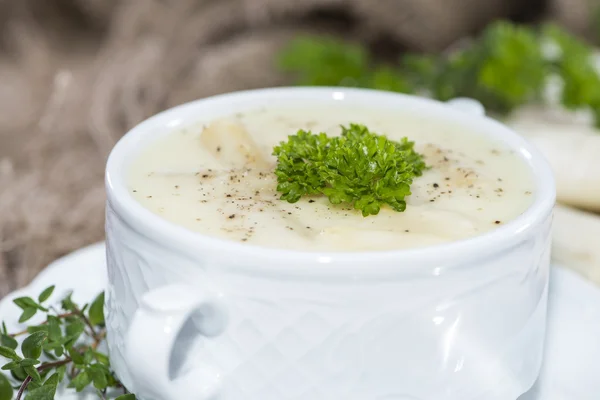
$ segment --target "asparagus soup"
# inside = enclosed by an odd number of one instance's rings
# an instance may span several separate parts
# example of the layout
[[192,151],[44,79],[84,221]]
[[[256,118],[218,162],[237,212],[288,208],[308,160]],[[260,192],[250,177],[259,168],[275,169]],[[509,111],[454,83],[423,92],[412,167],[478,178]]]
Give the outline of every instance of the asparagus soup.
[[[516,152],[478,132],[418,115],[341,105],[308,105],[300,107],[273,107],[250,110],[170,132],[144,148],[132,162],[128,174],[128,185],[132,196],[145,207],[169,221],[200,233],[261,246],[309,251],[360,251],[414,248],[463,239],[490,231],[522,214],[533,201],[533,181],[525,161]],[[328,160],[332,144],[324,140],[339,137],[341,131],[359,134],[339,146],[354,146],[360,160],[349,159],[346,147]],[[302,161],[301,152],[310,145],[320,164]],[[340,165],[356,166],[355,177],[342,176]],[[370,145],[360,142],[365,137],[361,132],[372,132]],[[388,149],[380,137],[384,137],[396,144]],[[359,189],[353,186],[362,176],[366,180]],[[415,145],[411,154],[409,143],[401,141],[405,137]],[[397,157],[400,148],[403,155],[391,164],[390,157]],[[300,134],[299,130],[310,131],[314,135]],[[362,153],[374,159],[362,159]],[[362,164],[365,169],[364,174],[358,169]],[[421,159],[427,167],[417,165]],[[379,176],[373,167],[383,171]]]

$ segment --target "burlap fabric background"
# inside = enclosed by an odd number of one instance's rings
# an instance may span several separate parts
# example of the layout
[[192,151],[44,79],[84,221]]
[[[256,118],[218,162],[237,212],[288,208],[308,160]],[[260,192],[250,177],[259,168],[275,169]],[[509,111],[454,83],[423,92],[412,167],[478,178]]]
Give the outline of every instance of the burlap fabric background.
[[26,283],[50,261],[77,248],[103,238],[103,167],[110,148],[125,131],[148,116],[176,104],[221,92],[286,84],[290,78],[281,75],[273,66],[273,55],[286,40],[301,32],[331,32],[365,41],[380,53],[396,52],[405,49],[436,51],[464,35],[477,31],[494,18],[512,17],[531,20],[543,14],[557,19],[581,34],[591,34],[589,0],[174,0],[0,0],[0,297]]

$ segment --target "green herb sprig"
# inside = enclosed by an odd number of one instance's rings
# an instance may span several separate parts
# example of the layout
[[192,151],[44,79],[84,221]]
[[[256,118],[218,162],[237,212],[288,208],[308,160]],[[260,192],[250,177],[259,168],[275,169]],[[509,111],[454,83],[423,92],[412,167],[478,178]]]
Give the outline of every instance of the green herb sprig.
[[[79,306],[68,296],[61,301],[60,309],[46,304],[54,290],[54,286],[50,286],[40,293],[37,300],[30,297],[20,297],[13,300],[14,304],[23,310],[18,322],[23,323],[42,312],[46,318],[39,324],[31,325],[19,332],[9,333],[3,321],[0,333],[0,356],[8,360],[1,368],[5,372],[10,372],[10,377],[0,372],[0,400],[32,400],[54,400],[58,386],[64,381],[68,381],[68,387],[80,392],[87,388],[93,388],[100,399],[106,400],[116,395],[108,395],[108,390],[123,393],[116,396],[116,400],[135,400],[135,396],[129,393],[117,379],[111,370],[108,355],[98,350],[106,336],[103,308],[104,302],[104,292],[97,296],[92,303]],[[26,336],[20,345],[17,338]]]
[[275,171],[278,181],[277,190],[282,193],[281,199],[294,203],[304,196],[317,195],[326,195],[332,204],[348,203],[362,212],[362,216],[377,215],[382,205],[386,204],[396,211],[403,212],[406,207],[405,197],[411,194],[410,187],[415,177],[421,176],[426,167],[423,157],[414,151],[414,143],[405,138],[399,142],[391,141],[384,136],[371,132],[363,125],[351,124],[347,127],[341,126],[341,136],[330,137],[324,133],[314,134],[309,131],[299,130],[296,135],[289,136],[287,142],[282,142],[274,148],[273,154],[277,157],[277,166]]
[[596,123],[600,128],[600,75],[596,67],[591,46],[555,24],[546,23],[537,27],[520,25],[505,21],[500,21],[491,24],[477,37],[442,54],[403,54],[396,65],[387,65],[376,62],[365,47],[338,39],[318,37],[303,37],[290,42],[279,55],[278,62],[281,70],[295,74],[300,85],[339,86],[354,86],[429,96],[443,101],[456,97],[469,97],[479,100],[492,114],[505,115],[524,104],[545,102],[544,93],[552,76],[558,77],[560,82],[560,102],[565,108],[573,110],[590,110],[596,117]]
[[278,65],[282,70],[294,73],[297,78],[297,84],[312,86],[335,86],[362,87],[401,92],[409,92],[411,88],[407,80],[402,76],[391,66],[375,64],[366,48],[357,43],[348,43],[335,38],[323,36],[319,37],[306,36],[297,38],[289,43],[281,52],[277,60]]

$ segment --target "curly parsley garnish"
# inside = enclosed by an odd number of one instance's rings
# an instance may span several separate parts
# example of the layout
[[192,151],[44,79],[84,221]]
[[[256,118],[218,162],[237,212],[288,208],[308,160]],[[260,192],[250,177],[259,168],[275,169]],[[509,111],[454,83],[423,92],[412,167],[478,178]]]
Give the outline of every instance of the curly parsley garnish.
[[406,207],[405,197],[411,194],[410,187],[415,177],[421,176],[426,166],[422,156],[414,151],[414,143],[405,138],[398,142],[392,141],[384,136],[369,131],[367,127],[357,124],[351,124],[347,127],[342,126],[342,136],[330,137],[324,133],[314,134],[309,131],[299,130],[297,134],[289,136],[288,140],[275,147],[273,153],[277,158],[276,174],[278,179],[277,190],[282,193],[281,199],[295,204],[302,196],[317,195],[326,195],[332,204],[346,203],[361,211],[363,216],[375,215],[379,213],[382,205],[386,204],[396,211],[403,212]]

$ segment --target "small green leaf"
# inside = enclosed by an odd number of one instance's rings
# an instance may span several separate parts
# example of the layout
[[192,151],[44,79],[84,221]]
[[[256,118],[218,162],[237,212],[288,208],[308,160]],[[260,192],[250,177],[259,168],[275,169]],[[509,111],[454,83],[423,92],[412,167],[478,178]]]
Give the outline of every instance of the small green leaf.
[[17,361],[20,361],[21,359],[14,350],[8,347],[2,346],[0,346],[0,356],[2,356],[9,359]]
[[21,346],[21,349],[24,357],[28,358],[32,358],[36,359],[39,358],[42,352],[42,345],[47,338],[47,333],[42,331],[36,332],[27,337],[23,342]]
[[39,364],[40,362],[39,360],[30,358],[28,358],[21,360],[19,363],[20,366],[24,368],[25,367]]
[[114,399],[116,400],[136,400],[136,398],[134,394],[125,394],[118,397]]
[[56,369],[56,373],[58,376],[59,383],[60,381],[61,383],[64,378],[66,373],[66,365],[64,365],[57,368]]
[[6,325],[4,321],[3,321],[1,325],[2,329],[2,333],[6,335],[8,335],[8,333]]
[[49,342],[47,341],[43,343],[42,348],[44,353],[50,352],[51,351],[58,347],[61,347],[61,343],[57,342]]
[[40,382],[33,381],[33,380],[29,382],[28,386],[28,390],[34,390],[42,386],[41,380]]
[[106,375],[108,380],[108,387],[118,387],[122,386],[115,378],[112,373],[110,373]]
[[75,312],[77,309],[77,307],[75,303],[71,300],[72,293],[71,293],[63,299],[61,303],[61,305],[63,309],[68,311]]
[[44,382],[44,386],[56,386],[58,385],[60,381],[60,377],[59,373],[54,373]]
[[49,315],[48,318],[48,329],[49,339],[52,341],[56,341],[60,339],[62,335],[61,327],[61,323],[59,318],[55,316]]
[[93,365],[87,370],[93,381],[94,387],[100,390],[105,389],[108,385],[108,380],[106,376],[105,371],[98,365]]
[[81,319],[77,318],[71,322],[67,323],[66,330],[66,335],[69,339],[76,340],[81,336],[85,329],[85,324]]
[[5,375],[0,373],[0,400],[11,400],[13,395],[13,389],[9,380]]
[[14,305],[15,304],[20,308],[24,310],[28,308],[38,308],[38,304],[30,297],[20,297],[13,300]]
[[108,367],[110,364],[109,358],[107,355],[96,351],[97,352],[94,352],[95,357],[98,362]]
[[71,388],[75,388],[77,392],[80,392],[87,386],[92,382],[91,378],[87,373],[86,371],[82,371],[69,383],[68,387]]
[[89,319],[92,325],[96,326],[97,325],[103,325],[105,321],[104,314],[104,305],[105,297],[103,291],[100,295],[98,295],[91,305],[88,313]]
[[30,319],[35,315],[38,310],[37,308],[31,307],[27,307],[29,308],[25,308],[18,321],[20,323],[26,322],[26,321]]
[[39,373],[35,367],[33,366],[26,366],[28,367],[23,367],[24,371],[31,377],[34,382],[40,383],[41,381],[41,377]]
[[4,370],[11,370],[19,367],[20,363],[16,361],[12,361],[8,363],[4,365],[3,365],[1,369]]
[[88,364],[92,362],[94,358],[94,354],[92,349],[91,348],[87,348],[83,355],[83,362],[86,364]]
[[27,377],[27,375],[23,368],[20,367],[10,370],[10,372],[13,378],[18,381],[20,382],[24,381]]
[[46,325],[38,325],[36,326],[31,326],[27,327],[27,330],[30,334],[38,332],[48,332],[48,326]]
[[64,342],[63,344],[65,349],[68,349],[73,347],[76,343],[76,339],[73,339],[67,338]]
[[31,334],[25,339],[24,343],[27,342],[33,344],[37,346],[42,344],[48,337],[48,333],[45,331],[39,331]]
[[53,285],[47,288],[39,295],[38,300],[41,303],[47,300],[52,294],[55,288],[55,286]]
[[70,348],[68,350],[69,355],[72,360],[74,364],[80,366],[85,364],[84,359],[84,358],[76,349]]
[[29,390],[25,400],[54,400],[55,396],[57,385],[49,384],[51,385],[44,385],[37,388],[33,390]]
[[6,334],[2,334],[0,337],[0,345],[10,348],[14,350],[18,347],[18,343],[17,340],[10,336]]
[[60,347],[55,348],[54,353],[57,357],[61,357],[64,353],[64,348],[62,346],[58,346]]

